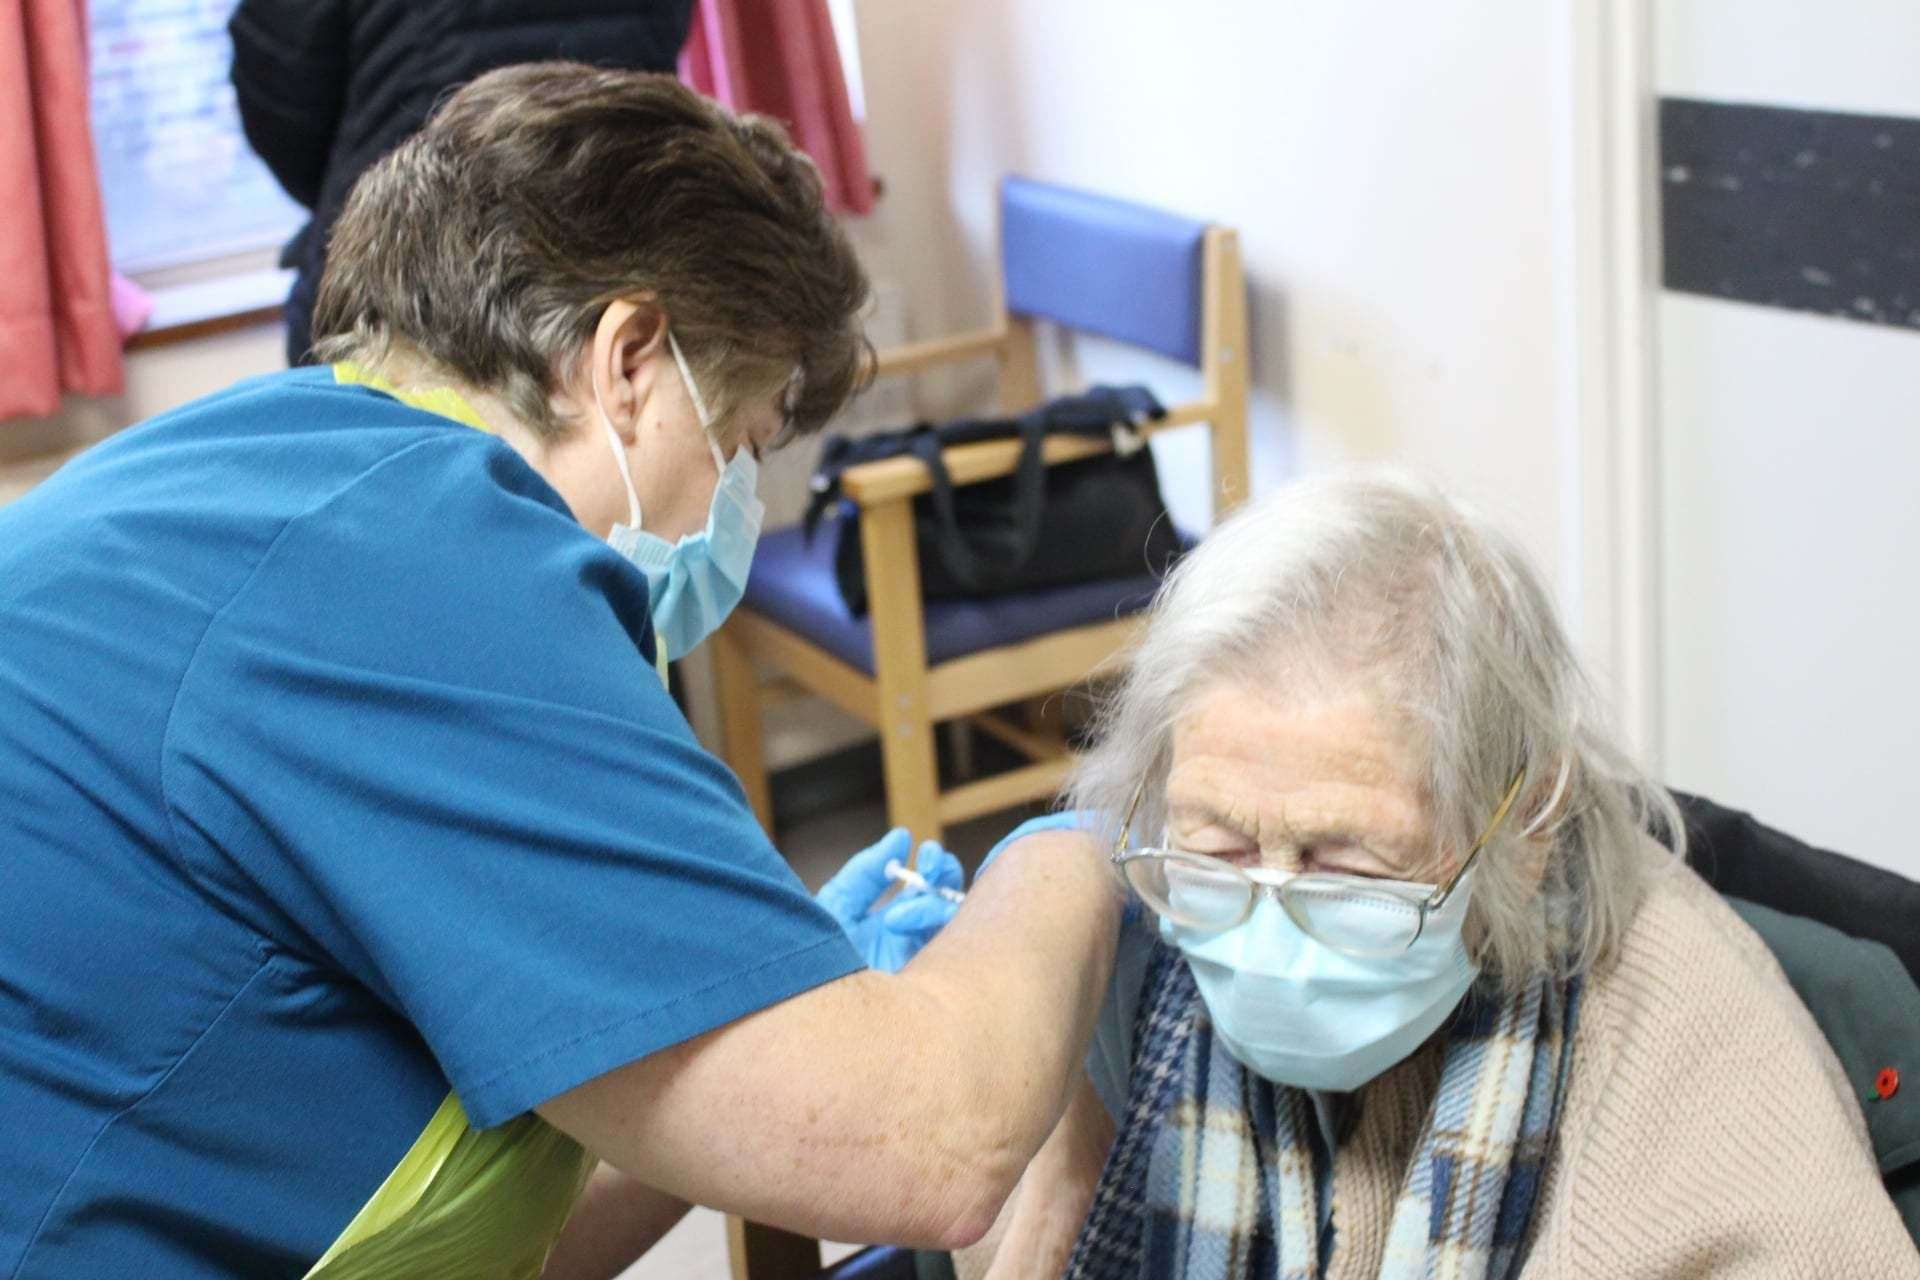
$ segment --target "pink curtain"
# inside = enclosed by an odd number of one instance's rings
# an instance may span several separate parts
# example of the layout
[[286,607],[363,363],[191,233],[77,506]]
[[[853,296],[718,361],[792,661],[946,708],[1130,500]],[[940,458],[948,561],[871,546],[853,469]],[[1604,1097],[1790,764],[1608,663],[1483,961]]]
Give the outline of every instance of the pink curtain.
[[854,120],[826,0],[697,0],[693,23],[679,62],[681,80],[736,111],[753,111],[779,119],[820,169],[829,206],[837,212],[870,213],[875,194],[861,133]]
[[0,419],[56,412],[62,392],[110,395],[123,389],[121,341],[112,300],[103,210],[88,120],[89,93],[84,10],[82,0],[17,0],[0,11]]

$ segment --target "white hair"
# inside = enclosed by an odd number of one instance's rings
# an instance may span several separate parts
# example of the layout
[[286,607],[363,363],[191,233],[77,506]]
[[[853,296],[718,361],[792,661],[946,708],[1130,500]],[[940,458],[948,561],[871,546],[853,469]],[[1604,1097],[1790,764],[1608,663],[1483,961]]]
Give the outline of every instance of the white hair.
[[1067,784],[1072,806],[1102,814],[1111,835],[1138,787],[1145,783],[1135,830],[1161,830],[1175,725],[1203,693],[1230,680],[1282,697],[1364,692],[1406,739],[1441,852],[1456,859],[1481,835],[1517,775],[1524,778],[1513,812],[1479,858],[1468,920],[1484,967],[1513,985],[1540,971],[1579,972],[1612,953],[1629,924],[1651,865],[1644,848],[1649,833],[1684,853],[1684,828],[1671,796],[1638,769],[1609,727],[1536,572],[1517,543],[1433,487],[1400,476],[1373,474],[1303,480],[1252,502],[1226,520],[1176,566],[1157,594],[1125,674],[1101,704],[1092,746]]

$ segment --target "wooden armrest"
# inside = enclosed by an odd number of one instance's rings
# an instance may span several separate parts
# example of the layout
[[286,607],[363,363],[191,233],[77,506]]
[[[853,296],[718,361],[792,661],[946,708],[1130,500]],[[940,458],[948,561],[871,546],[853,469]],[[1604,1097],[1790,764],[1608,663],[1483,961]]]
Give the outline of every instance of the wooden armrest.
[[[854,466],[841,475],[842,492],[864,508],[931,490],[931,478],[925,466],[915,457],[896,457]],[[942,452],[949,475],[956,486],[972,484],[1011,474],[1017,466],[1022,444],[1016,440],[997,440],[950,447]],[[1043,446],[1043,458],[1047,466],[1079,460],[1112,451],[1111,443],[1104,439],[1061,435],[1048,437]],[[1195,401],[1171,409],[1165,418],[1142,426],[1142,436],[1177,427],[1207,421],[1215,407],[1208,401]]]
[[998,353],[1008,334],[1002,329],[979,331],[885,349],[876,353],[875,377],[907,373],[928,367]]

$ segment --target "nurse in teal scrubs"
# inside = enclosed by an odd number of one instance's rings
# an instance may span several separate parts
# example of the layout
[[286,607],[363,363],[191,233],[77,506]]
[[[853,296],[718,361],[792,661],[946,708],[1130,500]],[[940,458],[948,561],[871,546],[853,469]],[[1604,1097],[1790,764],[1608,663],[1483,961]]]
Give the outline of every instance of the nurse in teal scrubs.
[[0,1276],[517,1276],[547,1274],[590,1274],[637,1256],[692,1201],[831,1238],[951,1246],[979,1236],[1059,1114],[1107,977],[1119,908],[1091,839],[1065,830],[1020,839],[996,859],[951,923],[898,975],[864,967],[865,954],[912,951],[927,920],[870,914],[886,845],[855,858],[823,905],[809,896],[755,823],[730,772],[699,747],[653,669],[699,642],[737,601],[760,517],[753,476],[760,453],[823,423],[863,377],[865,280],[806,163],[766,121],[733,118],[667,79],[549,62],[481,77],[360,182],[336,228],[314,328],[325,365],[252,380],[121,432],[0,513],[0,1222]]

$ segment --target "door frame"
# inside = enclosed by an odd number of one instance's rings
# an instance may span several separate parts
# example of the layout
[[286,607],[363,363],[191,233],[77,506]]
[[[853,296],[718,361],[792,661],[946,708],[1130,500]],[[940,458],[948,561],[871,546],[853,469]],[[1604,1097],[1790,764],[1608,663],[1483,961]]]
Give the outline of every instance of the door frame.
[[1652,771],[1661,765],[1661,713],[1659,443],[1656,309],[1659,292],[1658,137],[1654,61],[1654,16],[1652,0],[1561,0],[1551,7],[1562,68],[1556,114],[1558,159],[1555,187],[1559,325],[1561,557],[1559,572],[1570,629],[1628,741]]

